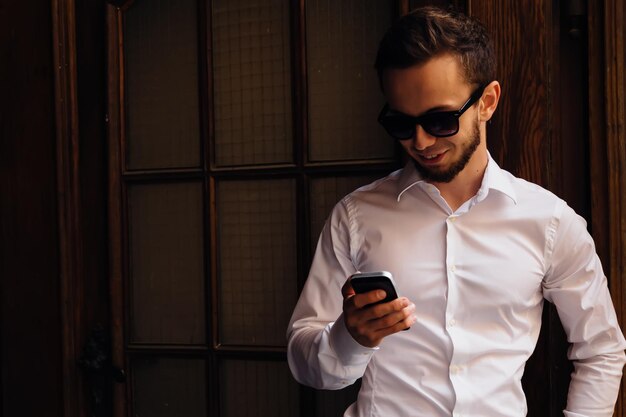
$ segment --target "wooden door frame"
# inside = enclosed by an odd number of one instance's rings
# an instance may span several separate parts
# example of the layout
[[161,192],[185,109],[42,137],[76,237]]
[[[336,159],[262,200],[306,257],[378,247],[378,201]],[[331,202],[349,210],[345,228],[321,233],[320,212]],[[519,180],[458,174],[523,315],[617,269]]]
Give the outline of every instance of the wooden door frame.
[[[107,256],[103,233],[98,227],[105,223],[101,218],[105,211],[105,197],[95,196],[102,193],[100,179],[104,179],[104,162],[106,155],[98,151],[98,145],[102,144],[104,128],[103,102],[104,70],[94,72],[94,65],[100,65],[98,39],[79,39],[89,34],[85,29],[98,18],[104,24],[103,8],[99,9],[95,0],[76,4],[75,0],[51,0],[50,14],[52,25],[51,42],[54,82],[55,140],[57,224],[49,226],[58,228],[59,284],[57,296],[61,310],[47,313],[61,315],[61,356],[54,359],[60,362],[62,376],[61,396],[62,412],[63,417],[86,417],[93,414],[93,389],[97,387],[88,383],[94,375],[81,369],[80,361],[86,352],[88,333],[95,324],[107,326],[109,295],[98,288],[105,278],[104,261]],[[101,372],[98,376],[107,379],[107,359],[98,365],[104,367],[99,370],[93,369],[88,372]],[[82,77],[79,83],[79,71]]]
[[[121,33],[121,12],[120,8],[107,3],[105,14],[106,21],[107,69],[107,133],[108,173],[108,193],[109,271],[111,339],[111,349],[112,365],[119,369],[126,369],[124,349],[124,335],[123,330],[124,322],[123,293],[124,295],[122,254],[120,250],[123,241],[122,232],[123,225],[122,218],[122,210],[121,145],[121,139],[123,131],[123,124],[121,115],[120,100],[123,95],[123,81],[120,77],[120,70],[123,65],[118,52],[122,42]],[[124,417],[127,413],[127,385],[115,384],[113,391],[113,417]]]
[[[591,215],[591,230],[604,266],[620,324],[623,330],[626,317],[626,142],[625,121],[626,115],[624,95],[626,88],[624,31],[626,7],[620,4],[622,0],[588,1],[589,89],[589,151],[592,217]],[[615,411],[615,416],[624,416],[626,412],[626,388],[622,382]]]
[[63,386],[62,391],[63,416],[68,417],[87,416],[87,406],[84,394],[83,379],[78,364],[84,334],[83,327],[84,296],[83,287],[84,282],[82,229],[81,224],[82,213],[80,194],[78,108],[77,87],[77,62],[75,5],[74,0],[52,0],[52,26],[56,136],[58,232],[60,295],[62,334],[62,370]]
[[[588,56],[589,152],[591,196],[591,231],[604,266],[619,319],[622,325],[626,319],[626,145],[624,92],[626,84],[624,61],[624,11],[620,0],[590,1],[588,3]],[[76,206],[79,192],[75,182],[78,177],[76,160],[67,160],[64,155],[77,156],[76,130],[74,126],[76,104],[70,81],[76,77],[76,69],[66,65],[68,54],[58,53],[54,55],[57,72],[57,114],[59,211],[62,269],[62,299],[64,307],[64,371],[68,381],[77,375],[71,364],[76,359],[75,332],[79,324],[74,320],[74,329],[67,326],[78,306],[64,303],[79,303],[73,296],[81,263],[80,236],[76,236],[72,224],[79,218],[80,208]],[[120,63],[116,55],[108,52],[108,113],[107,122],[109,154],[115,158],[109,159],[108,191],[109,207],[109,274],[112,298],[111,317],[113,344],[113,365],[121,369],[125,369],[122,327],[123,316],[121,303],[123,291],[121,278],[123,266],[118,250],[122,242],[121,232],[122,228],[119,159],[119,138],[121,133],[119,101],[123,84],[119,78]],[[73,38],[66,36],[73,23],[62,16],[73,18],[73,0],[53,0],[55,21],[55,46],[60,38],[71,53]],[[108,39],[109,45],[119,45],[119,9],[110,5],[106,5]],[[115,389],[114,416],[123,417],[126,411],[124,385],[117,385]],[[71,412],[70,398],[77,398],[77,385],[64,383],[67,416],[79,415]],[[626,387],[621,387],[615,416],[625,416]]]

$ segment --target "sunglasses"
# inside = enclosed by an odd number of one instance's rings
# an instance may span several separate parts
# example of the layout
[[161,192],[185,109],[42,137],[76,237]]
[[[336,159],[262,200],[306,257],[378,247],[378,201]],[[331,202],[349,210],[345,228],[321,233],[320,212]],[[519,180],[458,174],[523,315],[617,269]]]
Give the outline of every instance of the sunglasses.
[[400,140],[405,140],[414,137],[416,130],[416,125],[421,125],[424,130],[430,135],[436,137],[447,137],[455,135],[459,130],[459,117],[476,102],[480,99],[486,86],[482,86],[475,90],[462,107],[457,111],[440,111],[424,114],[416,117],[407,115],[390,109],[388,104],[385,104],[378,117],[378,121],[393,138]]

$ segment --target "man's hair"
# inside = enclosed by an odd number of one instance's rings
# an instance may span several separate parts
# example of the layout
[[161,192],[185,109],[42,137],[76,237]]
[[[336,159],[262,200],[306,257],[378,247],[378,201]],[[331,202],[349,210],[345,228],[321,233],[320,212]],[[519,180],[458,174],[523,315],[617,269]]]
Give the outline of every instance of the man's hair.
[[380,43],[375,64],[382,88],[382,78],[384,70],[389,68],[402,69],[421,64],[438,55],[449,53],[458,58],[464,73],[464,77],[468,83],[485,85],[495,79],[496,65],[493,46],[485,27],[476,19],[454,10],[444,10],[436,7],[429,6],[416,9],[398,20],[389,28]]

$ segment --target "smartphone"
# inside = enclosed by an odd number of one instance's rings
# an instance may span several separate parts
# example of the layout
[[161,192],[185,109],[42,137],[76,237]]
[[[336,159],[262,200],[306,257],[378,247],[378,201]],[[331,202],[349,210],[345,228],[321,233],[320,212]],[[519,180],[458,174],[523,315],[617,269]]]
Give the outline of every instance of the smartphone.
[[359,294],[379,289],[385,290],[386,294],[385,298],[373,304],[385,303],[398,298],[398,293],[391,273],[387,271],[375,271],[377,272],[357,273],[351,276],[350,279],[351,284],[355,292]]

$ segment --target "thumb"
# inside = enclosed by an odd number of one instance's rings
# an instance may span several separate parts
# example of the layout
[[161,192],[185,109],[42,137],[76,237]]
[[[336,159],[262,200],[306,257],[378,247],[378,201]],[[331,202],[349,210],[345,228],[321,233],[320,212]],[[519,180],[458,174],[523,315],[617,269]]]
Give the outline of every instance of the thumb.
[[349,277],[344,284],[341,290],[343,298],[345,299],[355,295],[355,292],[351,284],[350,279]]

